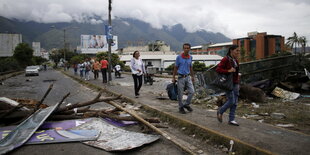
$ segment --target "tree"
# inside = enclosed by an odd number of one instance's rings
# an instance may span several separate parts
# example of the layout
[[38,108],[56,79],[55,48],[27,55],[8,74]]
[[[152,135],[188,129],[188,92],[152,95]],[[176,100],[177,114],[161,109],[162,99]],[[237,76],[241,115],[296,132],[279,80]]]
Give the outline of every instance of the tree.
[[84,62],[87,58],[91,58],[87,55],[83,54],[78,54],[80,55],[76,55],[71,58],[69,62],[71,63],[69,64],[76,64]]
[[200,63],[199,61],[195,61],[193,64],[193,70],[196,71],[201,71],[201,72],[206,70],[206,66],[205,63]]
[[[115,65],[119,64],[123,69],[124,67],[124,63],[120,61],[120,59],[118,55],[114,53],[112,53],[111,56],[111,61],[113,61],[108,63],[112,65],[112,69]],[[107,60],[108,58],[108,52],[100,52],[96,54],[96,59],[99,61],[103,59]]]
[[245,47],[241,47],[240,52],[241,62],[245,62],[246,60],[246,52],[244,48]]
[[298,44],[301,43],[299,41],[298,34],[297,36],[296,32],[294,32],[293,36],[288,38],[287,40],[288,40],[287,44],[291,47],[291,49],[295,48],[294,50],[296,55],[296,51],[297,49],[296,48]]
[[32,62],[36,65],[40,65],[45,62],[47,62],[47,59],[43,58],[39,56],[33,56],[32,58]]
[[173,71],[175,63],[174,63],[170,65],[166,68],[164,69],[167,71]]
[[253,50],[252,48],[249,54],[249,59],[252,61],[256,60],[256,51],[254,47]]
[[302,47],[304,54],[306,53],[306,48],[307,40],[305,36],[302,36],[301,38],[300,36],[298,40],[299,42]]
[[55,64],[55,66],[58,66],[58,64],[60,60],[60,58],[62,58],[63,57],[59,51],[60,50],[53,50],[52,52],[51,50],[50,56],[49,56],[51,60],[53,60]]
[[26,67],[27,65],[31,65],[33,64],[32,60],[33,54],[33,49],[26,43],[21,43],[17,45],[14,51],[13,57],[16,59],[21,66],[22,67]]

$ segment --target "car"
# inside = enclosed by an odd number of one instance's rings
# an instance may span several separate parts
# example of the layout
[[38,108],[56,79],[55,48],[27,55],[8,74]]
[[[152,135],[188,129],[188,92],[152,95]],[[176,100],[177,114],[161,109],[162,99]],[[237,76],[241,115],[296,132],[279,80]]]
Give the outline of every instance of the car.
[[27,66],[25,70],[25,76],[32,75],[40,76],[39,75],[39,70],[38,66]]

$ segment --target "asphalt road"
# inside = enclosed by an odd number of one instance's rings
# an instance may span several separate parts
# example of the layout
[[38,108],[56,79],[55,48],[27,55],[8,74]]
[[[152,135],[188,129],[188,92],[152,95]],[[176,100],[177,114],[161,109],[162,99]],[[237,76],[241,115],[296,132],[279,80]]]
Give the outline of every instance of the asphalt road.
[[[75,103],[83,101],[87,101],[92,99],[99,93],[94,91],[87,88],[57,71],[51,70],[46,71],[41,71],[39,76],[32,76],[26,77],[22,74],[8,79],[3,81],[3,85],[0,85],[0,97],[21,98],[41,100],[47,89],[48,89],[49,85],[53,83],[53,88],[49,94],[45,99],[44,104],[53,105],[61,100],[64,95],[70,92],[70,96],[66,99],[64,105],[70,103]],[[175,155],[186,154],[179,148],[173,144],[169,141],[165,140],[164,138],[160,138],[159,140],[151,144],[143,146],[139,148],[130,151],[120,152],[107,152],[103,150],[88,146],[78,142],[71,143],[53,144],[31,145],[25,145],[9,153],[13,155],[26,154],[38,155],[41,154],[47,155],[64,154],[68,155],[71,154],[122,154],[146,154],[150,155],[154,154],[164,154]],[[109,105],[102,103],[98,103],[92,106],[93,109],[103,108],[109,106]],[[138,125],[133,127],[129,127],[129,130],[139,130],[140,128]]]

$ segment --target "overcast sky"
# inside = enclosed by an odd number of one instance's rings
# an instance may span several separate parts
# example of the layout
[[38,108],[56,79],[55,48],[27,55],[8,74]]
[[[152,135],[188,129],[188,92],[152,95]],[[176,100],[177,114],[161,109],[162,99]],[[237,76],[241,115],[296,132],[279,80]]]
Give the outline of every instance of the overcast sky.
[[[269,34],[282,35],[286,37],[292,36],[293,32],[296,32],[298,36],[306,36],[309,44],[310,40],[310,0],[113,0],[112,5],[112,17],[129,17],[138,19],[149,23],[155,28],[160,28],[164,25],[168,26],[172,26],[179,23],[183,25],[187,31],[191,32],[203,29],[214,32],[220,32],[231,38],[244,37],[251,31],[266,32]],[[0,0],[0,15],[9,18],[14,18],[22,20],[46,23],[78,21],[79,22],[84,22],[99,23],[108,18],[108,0]]]

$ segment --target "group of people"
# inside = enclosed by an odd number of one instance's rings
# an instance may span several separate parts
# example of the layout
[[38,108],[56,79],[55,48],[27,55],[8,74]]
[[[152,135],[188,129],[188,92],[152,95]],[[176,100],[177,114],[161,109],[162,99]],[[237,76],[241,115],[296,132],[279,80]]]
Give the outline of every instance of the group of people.
[[[102,74],[102,81],[103,83],[107,83],[107,72],[109,63],[108,62],[106,59],[103,59],[99,61],[97,60],[92,60],[89,58],[88,58],[84,61],[78,64],[73,65],[74,71],[76,76],[77,74],[78,69],[79,71],[80,78],[89,81],[90,79],[90,72],[91,70],[94,74],[94,78],[95,80],[99,78],[99,72],[103,73]],[[120,70],[120,66],[118,66],[119,71]]]
[[[177,83],[178,97],[178,107],[179,113],[184,114],[188,113],[184,110],[190,112],[194,111],[190,105],[195,92],[194,86],[193,84],[195,79],[194,74],[192,63],[193,59],[189,52],[190,52],[191,46],[189,43],[183,43],[183,52],[176,57],[173,73],[172,83]],[[233,78],[232,80],[233,86],[233,90],[225,92],[227,100],[223,106],[219,107],[217,114],[217,118],[219,122],[223,122],[223,113],[230,109],[229,115],[229,119],[228,124],[238,126],[240,125],[235,121],[235,112],[238,104],[239,88],[240,75],[239,74],[239,66],[238,57],[240,49],[237,45],[232,45],[228,50],[227,55],[221,60],[216,69],[216,72],[222,74],[232,74]],[[107,83],[107,70],[109,65],[108,61],[104,59],[100,61],[91,62],[90,59],[86,59],[85,61],[77,65],[80,71],[81,78],[85,77],[85,80],[89,80],[89,71],[93,70],[94,74],[94,79],[97,79],[99,76],[99,71],[101,71],[103,79],[103,83]],[[143,75],[146,74],[146,69],[145,65],[140,57],[140,51],[135,51],[131,59],[130,63],[130,67],[134,83],[134,94],[137,99],[140,95],[139,92],[142,86],[143,80]],[[187,98],[183,103],[183,98],[184,90],[187,90]],[[116,71],[120,71],[120,65],[115,66]]]
[[[177,84],[178,91],[178,95],[179,113],[184,114],[188,113],[184,110],[190,112],[194,111],[190,105],[195,91],[193,83],[195,79],[193,70],[192,61],[192,57],[189,52],[192,46],[188,43],[183,44],[183,45],[183,52],[177,56],[174,67],[173,74],[172,82]],[[235,120],[235,113],[237,106],[238,102],[239,90],[239,83],[240,79],[239,72],[239,61],[238,63],[239,47],[236,45],[232,45],[228,50],[227,54],[221,61],[216,68],[216,72],[222,74],[233,74],[233,90],[224,92],[226,93],[227,100],[223,106],[219,107],[217,114],[217,118],[219,122],[224,121],[222,117],[224,112],[228,109],[230,109],[229,115],[229,119],[228,124],[236,126],[240,126]],[[146,73],[144,64],[140,56],[139,51],[135,51],[131,60],[130,66],[134,83],[134,89],[135,97],[138,98],[140,94],[139,92],[141,88],[142,84],[142,75]],[[188,95],[186,100],[183,103],[183,98],[184,90],[187,90]]]

